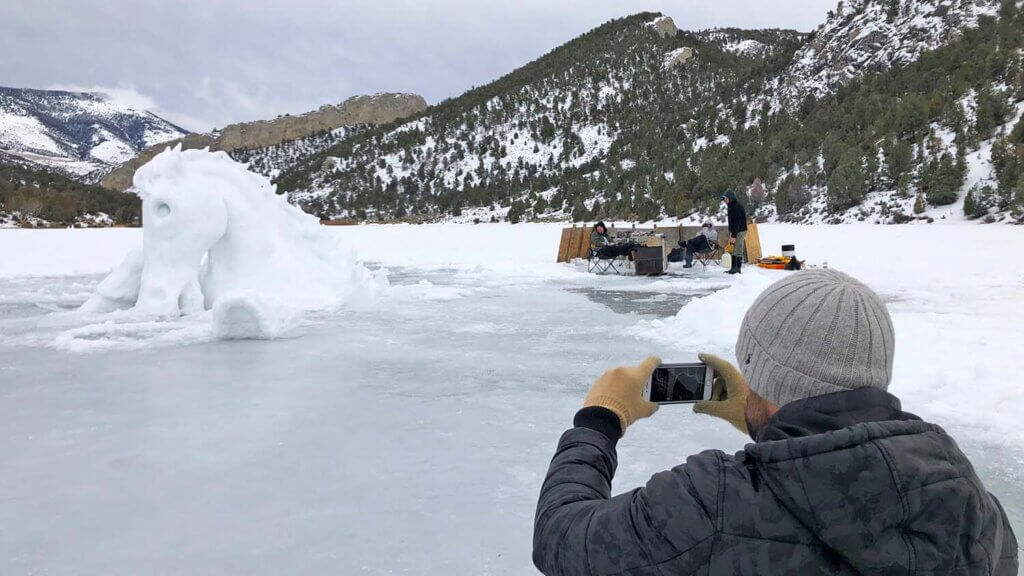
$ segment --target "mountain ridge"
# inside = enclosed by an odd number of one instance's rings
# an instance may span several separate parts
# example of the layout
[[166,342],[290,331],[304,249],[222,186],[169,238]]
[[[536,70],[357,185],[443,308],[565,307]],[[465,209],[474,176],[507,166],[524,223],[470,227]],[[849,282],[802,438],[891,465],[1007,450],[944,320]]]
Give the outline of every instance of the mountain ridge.
[[[101,185],[109,189],[123,191],[130,187],[135,170],[165,148],[181,143],[185,149],[208,147],[212,150],[222,150],[231,153],[246,151],[242,156],[251,157],[254,150],[261,149],[271,156],[288,157],[288,150],[293,148],[318,150],[351,131],[336,133],[339,129],[386,123],[420,112],[426,108],[426,103],[422,96],[406,93],[379,93],[372,95],[353,96],[338,105],[324,104],[316,110],[296,115],[286,114],[270,120],[261,120],[231,124],[210,133],[188,135],[183,138],[164,142],[144,150],[109,173],[102,178]],[[287,165],[283,163],[267,168],[267,175],[272,175]]]
[[144,148],[183,136],[189,132],[148,111],[136,109],[101,93],[0,87],[0,149],[10,156],[16,156],[38,168],[54,170],[84,182],[96,182],[102,174],[137,154]]
[[[902,0],[893,22],[929,15],[947,23],[941,34],[882,26],[890,16],[878,7],[889,0],[858,0],[835,12],[811,37],[796,32],[720,30],[664,33],[664,14],[644,13],[610,21],[493,82],[432,107],[421,115],[347,139],[283,172],[277,180],[293,201],[322,216],[364,219],[452,219],[471,212],[474,219],[486,219],[698,218],[719,212],[718,196],[726,190],[737,191],[763,219],[802,222],[899,222],[936,219],[1012,221],[1022,216],[1016,181],[1023,170],[1006,139],[1020,121],[1024,87],[1020,33],[1022,1]],[[835,54],[859,54],[873,44],[914,47],[850,71],[795,105],[786,101],[790,88],[814,89],[816,74],[795,74],[816,40]],[[861,34],[872,21],[884,35]],[[754,181],[762,183],[752,198]]]

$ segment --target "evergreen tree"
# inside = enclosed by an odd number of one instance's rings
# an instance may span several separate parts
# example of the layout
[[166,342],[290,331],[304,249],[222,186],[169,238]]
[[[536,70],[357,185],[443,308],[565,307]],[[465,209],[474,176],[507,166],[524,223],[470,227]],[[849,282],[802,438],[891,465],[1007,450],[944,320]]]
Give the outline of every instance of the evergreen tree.
[[939,160],[929,163],[928,170],[925,178],[928,203],[934,206],[941,206],[954,203],[957,198],[957,193],[963,183],[963,175],[957,169],[949,154],[945,152]]
[[978,218],[978,211],[980,203],[976,201],[974,195],[976,191],[972,189],[968,191],[964,198],[963,211],[966,217],[970,219]]
[[831,212],[838,212],[853,207],[862,201],[868,192],[867,181],[867,176],[863,167],[863,162],[859,157],[853,156],[845,159],[838,164],[829,178],[827,186],[828,194],[828,205]]

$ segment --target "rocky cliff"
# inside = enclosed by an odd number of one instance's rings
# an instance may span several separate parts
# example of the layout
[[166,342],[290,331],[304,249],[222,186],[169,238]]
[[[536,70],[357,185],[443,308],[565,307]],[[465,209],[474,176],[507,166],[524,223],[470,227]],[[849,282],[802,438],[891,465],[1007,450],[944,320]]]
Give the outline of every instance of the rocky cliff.
[[419,113],[426,109],[426,102],[421,96],[413,94],[387,94],[353,97],[338,105],[325,105],[317,110],[295,116],[287,115],[271,120],[233,124],[210,134],[189,134],[183,138],[148,148],[107,175],[100,183],[107,189],[123,191],[130,187],[135,170],[168,146],[181,143],[185,149],[209,147],[213,150],[235,151],[268,148],[290,141],[303,139],[312,135],[350,126],[384,124]]
[[780,78],[779,95],[784,106],[792,111],[808,96],[821,98],[857,77],[911,64],[923,53],[948,44],[962,37],[967,29],[976,28],[983,17],[994,18],[998,13],[1002,0],[846,0],[840,2],[835,10],[829,12],[827,21],[816,30],[811,40],[796,54],[790,67]]

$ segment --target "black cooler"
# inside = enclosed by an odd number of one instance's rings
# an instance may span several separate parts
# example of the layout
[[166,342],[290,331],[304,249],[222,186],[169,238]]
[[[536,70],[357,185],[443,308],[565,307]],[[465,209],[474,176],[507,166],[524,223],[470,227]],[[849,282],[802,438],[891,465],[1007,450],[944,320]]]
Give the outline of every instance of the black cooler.
[[636,259],[634,264],[635,268],[635,274],[645,276],[661,275],[665,273],[664,264],[663,248],[659,246],[655,247],[645,247],[637,248]]

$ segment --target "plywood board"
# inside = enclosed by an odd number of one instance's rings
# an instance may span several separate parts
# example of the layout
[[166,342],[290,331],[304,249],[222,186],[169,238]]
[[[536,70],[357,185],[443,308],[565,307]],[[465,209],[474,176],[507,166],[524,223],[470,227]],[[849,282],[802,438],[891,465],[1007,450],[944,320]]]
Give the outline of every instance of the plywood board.
[[748,262],[755,262],[761,258],[762,258],[762,250],[756,222],[750,220],[747,225],[746,246],[746,257]]
[[571,229],[571,233],[568,251],[568,258],[570,259],[578,257],[579,246],[579,242],[580,236],[579,231],[586,228],[579,229],[574,227]]
[[592,229],[587,227],[580,228],[579,248],[577,253],[577,257],[580,258],[588,259],[590,254],[590,248],[591,246],[590,241]]
[[677,241],[681,238],[679,235],[681,228],[677,226],[661,228],[656,228],[656,232],[664,236],[664,244],[668,246],[673,247],[677,245]]
[[716,227],[718,235],[717,243],[719,247],[724,251],[729,242],[730,236],[729,231],[727,227]]
[[572,231],[572,228],[562,228],[557,257],[557,262],[561,263],[569,261],[569,244]]

